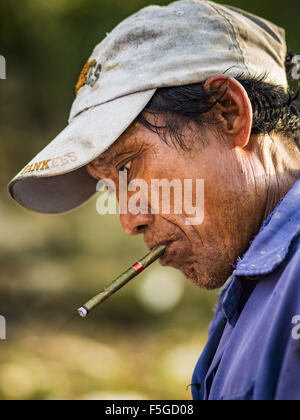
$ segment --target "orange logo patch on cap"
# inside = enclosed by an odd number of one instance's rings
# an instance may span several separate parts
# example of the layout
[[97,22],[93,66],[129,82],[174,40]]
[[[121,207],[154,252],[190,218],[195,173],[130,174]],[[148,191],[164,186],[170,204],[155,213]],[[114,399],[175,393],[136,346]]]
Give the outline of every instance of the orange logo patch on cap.
[[80,88],[85,85],[87,77],[88,77],[88,73],[91,67],[95,64],[96,60],[94,59],[89,61],[84,65],[84,66],[81,72],[77,83],[75,87],[76,93],[77,94]]
[[79,89],[85,85],[89,85],[89,86],[93,87],[99,78],[102,68],[101,64],[97,64],[97,61],[94,59],[89,61],[84,65],[75,88],[76,90],[76,94],[78,93]]

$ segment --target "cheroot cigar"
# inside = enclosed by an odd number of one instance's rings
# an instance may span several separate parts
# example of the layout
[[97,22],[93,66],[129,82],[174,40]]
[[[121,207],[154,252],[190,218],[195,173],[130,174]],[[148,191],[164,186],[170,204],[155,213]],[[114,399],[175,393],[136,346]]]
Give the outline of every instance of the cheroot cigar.
[[163,254],[167,246],[168,245],[159,245],[151,250],[150,252],[115,279],[111,284],[100,293],[91,299],[81,307],[78,310],[79,315],[82,317],[86,317],[90,311],[113,294],[122,287],[128,282],[156,260]]

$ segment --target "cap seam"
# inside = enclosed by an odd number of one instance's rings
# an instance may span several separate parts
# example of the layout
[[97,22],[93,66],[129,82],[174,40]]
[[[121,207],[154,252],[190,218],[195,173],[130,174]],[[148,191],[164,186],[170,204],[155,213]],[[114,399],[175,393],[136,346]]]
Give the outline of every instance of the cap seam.
[[131,92],[118,96],[112,99],[110,99],[104,102],[97,103],[88,107],[85,108],[75,114],[72,118],[68,120],[68,124],[70,124],[74,119],[78,117],[83,113],[90,110],[102,105],[109,103],[127,96],[134,95],[134,94],[147,92],[152,90],[156,90],[155,91],[159,88],[149,88],[149,89]]
[[233,25],[229,19],[225,14],[225,12],[223,13],[211,4],[208,5],[215,10],[226,22],[229,26],[231,30],[237,45],[242,61],[243,64],[249,75],[250,73],[250,72],[246,64],[244,55],[238,39],[238,37]]

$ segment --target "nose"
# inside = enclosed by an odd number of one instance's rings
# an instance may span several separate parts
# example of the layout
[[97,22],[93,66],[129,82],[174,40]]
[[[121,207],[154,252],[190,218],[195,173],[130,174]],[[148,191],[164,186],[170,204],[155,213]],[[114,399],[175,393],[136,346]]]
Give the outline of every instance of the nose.
[[120,214],[120,222],[122,227],[125,232],[126,233],[130,235],[136,235],[142,233],[144,233],[145,229],[151,224],[153,223],[153,218],[154,218],[152,214],[146,214],[140,213],[136,214],[128,213],[126,214]]

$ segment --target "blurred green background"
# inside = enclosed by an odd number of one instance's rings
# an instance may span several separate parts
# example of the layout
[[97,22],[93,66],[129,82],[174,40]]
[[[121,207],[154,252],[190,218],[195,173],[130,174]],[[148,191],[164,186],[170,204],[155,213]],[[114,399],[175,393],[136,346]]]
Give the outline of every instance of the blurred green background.
[[[131,264],[147,252],[142,237],[128,237],[122,230],[117,216],[99,216],[96,210],[96,198],[72,213],[56,216],[38,215],[22,209],[10,200],[6,191],[7,182],[44,146],[66,125],[69,109],[74,97],[74,87],[81,69],[94,47],[119,21],[152,2],[137,0],[0,0],[0,53],[7,59],[7,80],[0,80],[0,136],[1,140],[0,163],[1,190],[0,195],[0,314],[7,318],[7,341],[0,341],[0,399],[191,399],[189,384],[194,366],[206,340],[207,329],[217,297],[217,292],[205,292],[196,288],[177,271],[154,264],[126,287],[84,320],[77,317],[76,308],[101,289]],[[289,49],[300,53],[299,30],[300,4],[298,0],[249,0],[231,1],[224,2],[242,8],[272,20],[286,29]],[[156,0],[156,4],[165,5],[170,1]]]

